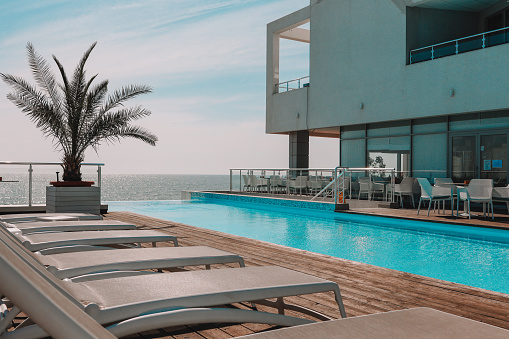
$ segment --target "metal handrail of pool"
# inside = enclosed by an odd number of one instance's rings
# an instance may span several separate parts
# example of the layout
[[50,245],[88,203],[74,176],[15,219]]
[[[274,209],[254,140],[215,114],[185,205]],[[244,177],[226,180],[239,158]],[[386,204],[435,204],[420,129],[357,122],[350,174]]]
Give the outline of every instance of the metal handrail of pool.
[[[33,180],[32,176],[33,170],[33,166],[61,166],[64,164],[57,162],[27,162],[5,161],[0,161],[0,165],[15,165],[28,166],[28,170],[29,176],[28,182],[29,186],[28,191],[29,191],[28,204],[31,207],[33,203],[32,190]],[[101,185],[101,167],[106,164],[100,163],[82,163],[81,166],[97,166],[97,186],[100,187]]]

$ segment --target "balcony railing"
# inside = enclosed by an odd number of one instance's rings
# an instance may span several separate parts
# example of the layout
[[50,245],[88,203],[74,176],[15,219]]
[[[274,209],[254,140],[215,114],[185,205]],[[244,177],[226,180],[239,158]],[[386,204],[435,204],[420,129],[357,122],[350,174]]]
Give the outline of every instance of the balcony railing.
[[[16,201],[15,205],[26,203],[19,200],[26,200],[27,206],[33,206],[34,195],[33,192],[35,188],[38,197],[43,196],[43,191],[49,180],[43,180],[44,185],[41,186],[41,179],[45,179],[48,173],[44,173],[45,177],[38,177],[36,181],[33,174],[35,167],[53,167],[61,172],[62,170],[61,163],[55,162],[26,162],[0,161],[0,169],[4,174],[0,175],[0,200],[0,205],[4,204],[1,194],[6,194],[7,196],[5,200]],[[81,165],[86,167],[90,166],[97,167],[97,180],[96,185],[100,187],[101,185],[101,167],[105,165],[102,163],[82,163]],[[18,176],[23,172],[14,170],[14,168],[22,166],[20,167],[26,167],[28,172],[28,179],[24,176]],[[8,168],[13,168],[13,171],[5,170],[5,165]],[[34,187],[35,181],[40,186]],[[51,177],[56,179],[56,175],[52,174]],[[8,197],[13,194],[17,197]],[[9,202],[7,204],[11,205],[13,203]],[[13,178],[17,180],[12,180]]]
[[288,92],[289,91],[299,89],[305,87],[309,87],[309,76],[308,76],[300,78],[284,82],[275,85],[276,93]]
[[447,56],[454,55],[475,50],[482,49],[502,44],[509,43],[509,27],[494,30],[466,37],[441,43],[416,49],[410,51],[410,64],[431,60]]

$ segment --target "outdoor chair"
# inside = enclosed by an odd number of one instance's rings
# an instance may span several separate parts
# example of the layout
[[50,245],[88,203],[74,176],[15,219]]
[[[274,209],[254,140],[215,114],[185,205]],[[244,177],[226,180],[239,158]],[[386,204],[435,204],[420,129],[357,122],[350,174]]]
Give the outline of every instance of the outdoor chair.
[[[419,203],[418,210],[417,214],[419,214],[422,201],[428,201],[429,203],[427,217],[429,214],[432,202],[437,202],[444,201],[444,215],[445,213],[445,201],[450,199],[451,203],[451,215],[453,215],[453,207],[454,209],[453,199],[452,188],[432,186],[426,178],[416,178],[419,184],[421,189],[421,195]],[[438,212],[440,212],[440,206],[439,204]]]
[[10,228],[11,233],[29,250],[33,252],[39,251],[44,254],[50,254],[63,253],[75,251],[87,251],[95,248],[93,246],[110,246],[133,247],[135,243],[138,248],[140,243],[149,242],[155,247],[157,242],[172,242],[174,246],[178,246],[177,238],[166,233],[154,230],[125,230],[103,231],[60,232],[33,233],[23,235],[21,231]]
[[242,175],[242,176],[244,183],[243,187],[243,191],[250,191],[252,188],[251,184],[250,179],[247,175]]
[[464,339],[485,338],[496,339],[509,338],[508,330],[473,320],[429,308],[412,308],[407,309],[373,314],[329,321],[261,332],[241,337],[247,339],[279,339],[338,338],[361,339],[369,338],[392,339],[405,339],[409,338],[418,339],[431,338],[440,339],[460,338]]
[[257,191],[263,191],[263,189],[264,187],[266,191],[268,188],[268,180],[264,178],[258,178],[258,177],[254,175],[250,175],[250,183],[252,188]]
[[40,232],[64,232],[87,231],[119,230],[130,230],[137,229],[136,225],[114,220],[86,220],[82,221],[73,221],[37,222],[25,222],[14,224],[12,224],[0,221],[0,227],[4,227],[10,229],[18,229],[22,234],[26,234]]
[[371,197],[371,185],[370,178],[368,177],[359,177],[357,181],[359,186],[358,194],[357,199],[358,197],[358,201],[361,197],[364,193],[369,201]]
[[[4,311],[0,326],[2,338],[35,338],[46,337],[44,318],[38,316],[33,320],[41,325],[27,323],[7,332],[11,325],[11,320],[27,307],[26,313],[30,315],[32,311],[31,303],[18,292],[20,286],[27,286],[26,280],[37,283],[44,281],[37,289],[39,293],[55,295],[54,300],[63,296],[88,314],[99,324],[106,325],[108,330],[118,337],[165,327],[218,322],[239,323],[249,322],[285,326],[299,325],[312,322],[312,320],[285,315],[284,310],[300,311],[323,320],[328,318],[313,311],[285,303],[282,298],[314,293],[333,292],[342,317],[346,317],[338,284],[330,281],[280,267],[272,266],[231,268],[222,270],[206,270],[170,273],[148,273],[142,276],[132,276],[81,282],[62,281],[57,279],[33,258],[25,253],[16,251],[16,242],[8,237],[0,229],[0,267],[3,272],[11,272],[12,261],[16,261],[19,270],[25,273],[14,287],[5,283],[11,279],[0,279],[0,291],[15,304],[10,311]],[[250,310],[216,307],[220,305],[253,301],[257,303],[278,308],[279,314]],[[277,297],[277,301],[266,300]]]
[[27,222],[34,221],[61,221],[84,220],[103,220],[102,216],[93,214],[85,213],[29,213],[27,214],[10,214],[0,215],[0,221],[11,223]]
[[290,193],[299,194],[299,195],[306,194],[307,192],[307,186],[308,176],[298,176],[294,179],[289,181],[288,185]]
[[402,179],[401,183],[394,185],[394,196],[400,200],[401,208],[403,208],[403,196],[409,196],[412,202],[412,207],[415,208],[415,204],[414,195],[419,193],[419,185],[413,177],[406,177]]
[[[95,278],[103,279],[125,275],[132,275],[134,271],[153,269],[165,269],[204,265],[208,270],[212,264],[238,263],[240,267],[244,267],[244,260],[238,255],[205,246],[137,248],[125,249],[106,249],[83,252],[75,252],[44,255],[38,252],[33,253],[19,243],[16,250],[34,258],[44,266],[59,279],[72,278],[87,275],[86,280],[93,274]],[[17,239],[11,233],[2,230],[6,237]]]
[[460,201],[464,202],[466,211],[468,214],[469,219],[471,219],[471,203],[483,203],[483,216],[486,217],[486,204],[488,204],[488,218],[491,205],[491,212],[492,220],[494,219],[493,210],[492,192],[493,192],[493,179],[472,179],[467,187],[457,187],[458,196],[457,209],[457,214],[459,217],[459,205]]
[[493,201],[500,202],[505,202],[509,214],[509,185],[505,186],[507,187],[497,187],[493,188],[492,199]]

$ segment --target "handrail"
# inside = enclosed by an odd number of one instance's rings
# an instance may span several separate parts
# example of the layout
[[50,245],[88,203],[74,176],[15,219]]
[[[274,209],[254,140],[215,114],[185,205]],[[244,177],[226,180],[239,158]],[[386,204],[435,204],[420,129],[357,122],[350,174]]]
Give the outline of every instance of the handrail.
[[[307,83],[303,83],[301,87],[301,80],[310,78],[310,76],[306,76],[304,77],[303,77],[287,81],[279,83],[275,85],[276,91],[276,93],[287,92],[293,90],[298,89],[309,86],[309,80]],[[293,82],[297,82],[297,86],[296,88],[292,88],[290,87],[290,83],[295,83]],[[281,86],[285,84],[287,85],[285,86]],[[283,90],[285,91],[280,91]]]
[[509,27],[505,27],[503,28],[497,29],[460,38],[447,41],[411,50],[410,51],[410,64],[412,64],[412,53],[423,50],[431,48],[431,60],[435,59],[433,54],[435,47],[436,47],[453,43],[456,45],[455,54],[459,54],[460,53],[458,49],[459,43],[465,40],[477,37],[482,37],[483,45],[482,43],[482,48],[476,48],[478,49],[482,49],[486,48],[486,42],[485,44],[486,35],[507,30],[509,30]]
[[[33,189],[33,179],[32,175],[33,171],[33,166],[61,166],[64,164],[57,162],[29,162],[7,161],[0,161],[0,165],[27,165],[29,174],[28,201],[28,206],[32,207],[33,203],[33,197],[32,193]],[[98,166],[97,173],[98,177],[97,182],[97,186],[100,187],[101,185],[101,167],[106,165],[103,163],[81,163],[82,166]]]
[[[337,175],[335,174],[335,178],[328,184],[318,193],[309,201],[312,201],[316,199],[316,198],[322,194],[332,185],[336,183],[337,179],[343,175],[344,173],[344,171],[341,171],[339,175]],[[338,168],[338,166],[335,170],[335,173],[338,173],[336,171]]]

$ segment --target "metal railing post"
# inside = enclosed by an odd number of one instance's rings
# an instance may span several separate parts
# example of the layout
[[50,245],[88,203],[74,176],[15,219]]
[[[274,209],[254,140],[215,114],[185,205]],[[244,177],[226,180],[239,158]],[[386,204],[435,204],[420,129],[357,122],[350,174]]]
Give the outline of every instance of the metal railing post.
[[394,193],[395,186],[395,171],[393,170],[391,170],[391,203],[395,203],[394,202],[395,191]]
[[29,170],[28,168],[29,176],[29,205],[31,208],[32,204],[32,198],[33,200],[32,193],[32,173],[33,171],[32,164],[29,164]]
[[232,183],[233,185],[232,178],[232,171],[230,168],[230,183],[229,192],[232,192]]
[[101,187],[102,175],[102,170],[100,165],[98,165],[97,174],[98,177],[97,182],[97,186],[100,187]]

